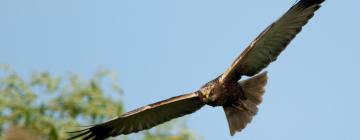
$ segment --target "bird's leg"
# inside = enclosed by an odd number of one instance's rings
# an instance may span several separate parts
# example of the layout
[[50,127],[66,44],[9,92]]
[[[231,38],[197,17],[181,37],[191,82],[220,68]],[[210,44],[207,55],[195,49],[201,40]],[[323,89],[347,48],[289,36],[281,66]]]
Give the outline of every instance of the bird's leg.
[[243,103],[241,99],[235,104],[233,104],[231,105],[240,111],[249,111],[249,108]]

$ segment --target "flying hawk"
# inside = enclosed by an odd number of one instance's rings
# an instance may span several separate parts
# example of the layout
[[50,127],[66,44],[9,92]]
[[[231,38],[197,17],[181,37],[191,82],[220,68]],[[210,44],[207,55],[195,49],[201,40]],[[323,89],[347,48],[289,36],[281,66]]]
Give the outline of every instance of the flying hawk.
[[[264,92],[264,87],[267,81],[267,76],[265,72],[257,74],[271,63],[276,60],[278,56],[301,30],[304,25],[313,17],[315,11],[319,9],[321,4],[325,0],[301,0],[294,5],[281,17],[264,30],[241,54],[224,73],[213,80],[207,83],[198,90],[194,92],[178,96],[142,107],[126,113],[112,120],[99,124],[74,132],[78,134],[68,139],[74,139],[83,136],[83,140],[103,140],[109,137],[128,134],[148,129],[165,122],[197,111],[205,105],[209,105],[213,107],[222,106],[226,115],[231,135],[234,135],[236,131],[241,131],[252,119],[258,110],[257,106],[261,103]],[[243,75],[251,77],[246,80],[239,81]]]

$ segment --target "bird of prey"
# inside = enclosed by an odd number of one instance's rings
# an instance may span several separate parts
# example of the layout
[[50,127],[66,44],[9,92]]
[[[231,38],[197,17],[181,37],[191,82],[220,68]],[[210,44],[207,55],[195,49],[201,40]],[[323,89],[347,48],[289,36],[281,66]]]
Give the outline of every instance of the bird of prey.
[[[300,32],[302,28],[313,16],[316,10],[320,9],[320,4],[325,0],[300,0],[294,5],[282,16],[263,31],[237,58],[225,72],[213,80],[207,83],[198,90],[191,93],[178,96],[142,107],[126,113],[112,120],[75,132],[78,134],[68,139],[74,139],[82,136],[84,140],[103,140],[109,137],[128,134],[148,129],[165,122],[197,111],[205,105],[209,105],[213,107],[223,107],[228,123],[231,135],[242,130],[252,119],[258,110],[257,106],[261,103],[264,92],[264,87],[267,82],[267,77],[266,72],[258,74],[272,62],[276,60],[278,56],[286,47],[295,36]],[[243,75],[251,78],[245,80],[239,81]]]

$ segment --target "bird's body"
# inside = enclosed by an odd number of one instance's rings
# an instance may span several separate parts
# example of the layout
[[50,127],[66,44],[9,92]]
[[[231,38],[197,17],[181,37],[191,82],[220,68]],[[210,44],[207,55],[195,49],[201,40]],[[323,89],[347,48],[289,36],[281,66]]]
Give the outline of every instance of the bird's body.
[[236,83],[230,84],[220,84],[220,82],[218,78],[216,78],[203,86],[199,91],[199,96],[202,101],[208,105],[215,107],[216,106],[224,106],[229,105],[236,101],[239,98],[245,99],[244,93],[242,89],[240,84]]
[[[258,105],[261,103],[264,92],[264,88],[267,82],[267,72],[259,73],[272,62],[276,60],[278,56],[286,47],[295,36],[301,31],[303,26],[312,18],[316,10],[320,9],[320,4],[326,0],[301,0],[294,5],[281,17],[262,32],[240,55],[224,73],[203,86],[198,90],[191,93],[185,94],[145,106],[126,113],[112,120],[75,132],[79,134],[69,138],[73,139],[84,136],[83,140],[101,140],[119,135],[132,133],[148,129],[155,126],[175,118],[190,114],[200,109],[205,105],[209,105],[215,107],[219,106],[223,107],[228,123],[231,135],[234,135],[236,131],[241,131],[252,119],[256,114],[258,110]],[[249,76],[250,78],[239,81],[242,76]]]

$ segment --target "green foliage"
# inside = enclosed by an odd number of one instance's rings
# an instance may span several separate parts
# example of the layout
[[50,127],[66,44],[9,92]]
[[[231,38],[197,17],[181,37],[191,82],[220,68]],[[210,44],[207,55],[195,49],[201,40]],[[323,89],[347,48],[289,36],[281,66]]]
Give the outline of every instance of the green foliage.
[[[26,133],[31,133],[35,139],[41,139],[60,140],[68,138],[69,134],[66,131],[81,129],[80,124],[92,124],[105,121],[120,114],[124,111],[121,99],[121,90],[116,78],[116,75],[108,70],[101,70],[96,73],[88,80],[84,80],[75,74],[71,74],[65,78],[54,76],[47,72],[36,72],[32,74],[29,81],[23,80],[15,71],[11,70],[8,66],[0,65],[0,139],[12,140],[15,135],[19,137],[21,132]],[[145,140],[157,140],[162,139],[183,140],[194,139],[193,134],[186,130],[185,126],[177,127],[178,125],[173,122],[161,126],[149,131],[145,131],[137,136]],[[117,139],[133,139],[130,137],[122,136]],[[109,88],[103,85],[111,85]]]

